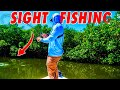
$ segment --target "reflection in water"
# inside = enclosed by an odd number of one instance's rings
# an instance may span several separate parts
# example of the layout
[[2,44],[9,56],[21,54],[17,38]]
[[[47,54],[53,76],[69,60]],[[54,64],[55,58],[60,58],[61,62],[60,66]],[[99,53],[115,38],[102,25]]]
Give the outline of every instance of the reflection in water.
[[[88,64],[78,63],[66,61],[60,61],[58,65],[60,70],[65,77],[72,79],[120,79],[120,66],[112,66],[106,65],[92,64]],[[0,59],[1,64],[2,63],[5,62],[3,63],[8,63],[9,65],[4,67],[0,67],[0,78],[11,79],[9,78],[20,79],[37,79],[42,78],[46,76],[47,76],[46,65],[46,60],[34,59],[8,59],[8,58],[4,60],[2,59]]]
[[76,63],[72,62],[64,61],[65,62],[60,62],[59,67],[64,73],[63,74],[67,77],[73,79],[116,79],[120,78],[120,66],[111,66],[107,65],[91,64]]

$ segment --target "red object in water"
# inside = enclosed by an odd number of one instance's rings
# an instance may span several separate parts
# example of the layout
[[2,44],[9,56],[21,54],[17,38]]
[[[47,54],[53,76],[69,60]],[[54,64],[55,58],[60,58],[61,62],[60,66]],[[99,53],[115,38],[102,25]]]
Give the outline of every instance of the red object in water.
[[25,52],[29,47],[33,41],[34,35],[33,33],[29,41],[23,48],[19,48],[17,56],[20,56],[26,54],[26,52]]

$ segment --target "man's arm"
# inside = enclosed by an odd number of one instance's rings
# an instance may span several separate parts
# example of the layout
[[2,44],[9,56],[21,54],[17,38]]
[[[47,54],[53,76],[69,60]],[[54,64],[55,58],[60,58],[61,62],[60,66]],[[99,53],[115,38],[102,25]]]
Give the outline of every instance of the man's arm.
[[61,33],[61,31],[62,27],[60,26],[55,26],[57,27],[53,28],[53,30],[50,35],[46,38],[42,38],[40,41],[44,43],[48,43],[56,39]]

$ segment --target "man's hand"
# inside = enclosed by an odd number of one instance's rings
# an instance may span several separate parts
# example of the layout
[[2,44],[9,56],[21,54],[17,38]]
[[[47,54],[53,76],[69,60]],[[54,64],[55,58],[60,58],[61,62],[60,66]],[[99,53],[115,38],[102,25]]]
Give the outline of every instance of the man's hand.
[[41,36],[44,38],[47,38],[48,36],[48,35],[43,33]]
[[42,38],[40,37],[38,37],[36,38],[37,42],[40,42]]

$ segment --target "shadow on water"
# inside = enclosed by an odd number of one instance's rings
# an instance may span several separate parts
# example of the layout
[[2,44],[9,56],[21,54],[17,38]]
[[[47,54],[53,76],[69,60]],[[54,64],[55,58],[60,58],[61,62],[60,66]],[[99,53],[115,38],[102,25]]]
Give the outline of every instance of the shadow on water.
[[[0,64],[1,62],[0,71],[0,78],[3,79],[39,79],[44,77],[47,76],[46,65],[46,60],[44,59],[40,60],[42,59],[18,59],[4,58],[0,58]],[[59,68],[62,72],[65,77],[72,79],[120,79],[120,66],[101,65],[99,64],[91,64],[79,63],[67,61],[60,61],[58,65]],[[1,65],[4,64],[3,66]],[[7,66],[4,66],[5,65]]]

